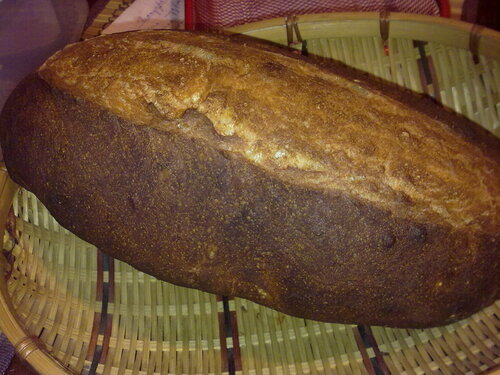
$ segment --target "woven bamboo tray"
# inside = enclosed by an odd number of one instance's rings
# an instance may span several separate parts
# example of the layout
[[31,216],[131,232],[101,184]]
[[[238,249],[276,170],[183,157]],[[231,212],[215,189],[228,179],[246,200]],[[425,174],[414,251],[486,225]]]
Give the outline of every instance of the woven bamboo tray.
[[[500,372],[500,301],[467,319],[447,326],[423,330],[411,330],[323,323],[290,317],[242,299],[217,296],[161,282],[101,253],[60,226],[34,195],[16,186],[9,178],[5,170],[0,168],[0,230],[6,229],[4,239],[5,257],[0,258],[6,277],[0,281],[0,327],[21,354],[43,375],[76,374],[294,374],[491,374]],[[314,58],[334,58],[415,91],[429,94],[453,110],[462,113],[500,136],[500,35],[490,30],[477,29],[463,23],[435,18],[397,14],[384,15],[381,20],[379,14],[323,14],[267,21],[240,27],[232,30],[305,50]],[[98,20],[103,26],[117,16],[111,11],[109,17]]]

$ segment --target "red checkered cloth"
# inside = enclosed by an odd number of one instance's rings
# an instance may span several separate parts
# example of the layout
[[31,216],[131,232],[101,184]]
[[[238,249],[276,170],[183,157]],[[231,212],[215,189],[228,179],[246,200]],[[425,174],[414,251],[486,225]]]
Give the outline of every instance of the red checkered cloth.
[[194,29],[201,30],[216,28],[225,28],[256,21],[292,15],[333,12],[379,12],[383,10],[397,12],[415,13],[438,16],[441,12],[437,0],[192,0],[188,0],[186,9],[189,13],[189,4],[191,4]]

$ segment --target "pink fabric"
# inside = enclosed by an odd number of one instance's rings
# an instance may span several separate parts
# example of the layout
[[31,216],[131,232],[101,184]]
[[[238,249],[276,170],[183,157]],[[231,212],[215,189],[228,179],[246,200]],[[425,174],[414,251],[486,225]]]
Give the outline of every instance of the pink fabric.
[[225,28],[256,21],[290,15],[331,12],[357,12],[380,11],[384,10],[398,12],[415,13],[439,16],[439,7],[436,0],[193,0],[194,29]]

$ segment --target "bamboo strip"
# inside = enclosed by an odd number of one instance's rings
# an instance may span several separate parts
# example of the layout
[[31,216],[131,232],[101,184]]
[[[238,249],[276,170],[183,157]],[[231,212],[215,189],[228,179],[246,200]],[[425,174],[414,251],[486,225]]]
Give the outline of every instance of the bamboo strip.
[[[430,20],[391,14],[391,37],[389,41],[389,56],[385,56],[378,30],[378,15],[354,16],[338,20],[336,15],[300,16],[299,24],[311,54],[336,59],[419,92],[423,91],[418,64],[421,55],[411,39],[428,41],[424,49],[434,70],[433,79],[441,91],[434,94],[446,104],[498,134],[500,106],[499,99],[500,65],[492,57],[499,50],[484,52],[485,45],[498,46],[498,35],[487,30],[480,43],[480,63],[474,64],[468,51],[455,48],[467,48],[468,28],[461,24],[438,23],[420,31],[414,29]],[[16,312],[14,319],[22,319],[17,328],[41,337],[52,352],[52,358],[38,349],[28,359],[36,358],[38,368],[56,363],[54,356],[77,372],[89,370],[92,358],[87,361],[94,317],[101,313],[101,304],[96,299],[97,271],[95,249],[60,227],[31,192],[22,191],[12,203],[19,243],[11,250],[15,261],[5,290],[12,303],[7,314]],[[97,367],[98,374],[223,374],[218,317],[221,307],[212,295],[169,285],[143,274],[115,260],[115,298],[109,301],[107,313],[112,325],[110,338],[106,344],[102,332],[97,335],[97,345],[106,345],[107,356]],[[244,300],[230,300],[230,311],[234,310],[237,318],[242,365],[241,374],[368,374],[351,326],[313,322],[286,316]],[[423,330],[397,330],[374,327],[373,333],[390,372],[404,374],[438,373],[442,374],[477,373],[496,367],[500,359],[500,302],[465,321],[439,329]],[[264,21],[267,30],[257,30],[256,24],[246,29],[249,34],[262,36],[279,41],[285,34],[278,21]],[[86,33],[96,33],[117,14],[116,7],[103,13]],[[376,357],[373,348],[361,346],[366,360]],[[0,218],[10,206],[10,201],[0,200]],[[6,309],[0,296],[0,316]],[[112,276],[107,272],[103,272],[104,283]],[[124,3],[112,0],[113,6],[121,7]],[[443,28],[449,28],[440,35],[432,35]],[[406,19],[408,30],[401,29]],[[232,347],[232,340],[228,337],[227,346]],[[10,334],[20,335],[14,328]]]
[[[61,374],[67,374],[67,372],[54,358],[38,345],[37,341],[32,341],[27,333],[25,333],[24,327],[13,313],[15,310],[10,301],[10,297],[5,283],[0,283],[0,315],[3,319],[0,319],[0,328],[7,338],[16,345],[20,343],[32,344],[29,346],[30,352],[24,352],[25,356],[29,356],[31,362],[36,370],[42,373],[48,373],[56,375]],[[6,219],[15,193],[16,193],[17,187],[9,178],[4,167],[0,167],[0,192],[2,198],[0,201],[0,230],[4,232]],[[1,258],[0,265],[1,271],[4,272],[7,266],[4,258]]]
[[[469,49],[469,39],[472,25],[464,22],[438,17],[392,12],[390,16],[390,38],[422,40],[451,45],[457,48]],[[298,24],[304,40],[314,39],[319,33],[324,38],[347,37],[371,37],[380,35],[379,23],[380,15],[376,13],[341,13],[333,13],[304,15],[298,16]],[[285,30],[284,19],[277,18],[234,27],[228,30],[234,33],[241,33],[263,39],[267,39],[283,45],[287,43]],[[500,60],[500,50],[497,46],[500,39],[500,33],[489,29],[484,29],[481,36],[477,53]]]

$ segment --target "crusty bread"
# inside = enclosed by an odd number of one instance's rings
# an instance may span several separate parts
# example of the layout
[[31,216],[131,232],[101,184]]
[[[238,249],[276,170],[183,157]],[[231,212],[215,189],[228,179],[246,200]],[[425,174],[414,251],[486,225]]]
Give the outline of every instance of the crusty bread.
[[109,254],[163,280],[219,294],[244,297],[292,315],[318,320],[406,327],[421,327],[445,324],[467,316],[496,300],[499,295],[500,255],[500,141],[486,131],[428,101],[374,81],[340,66],[320,65],[271,47],[229,37],[166,31],[146,31],[103,36],[66,47],[23,81],[10,97],[1,116],[1,142],[8,170],[14,180],[36,194],[62,225]]

